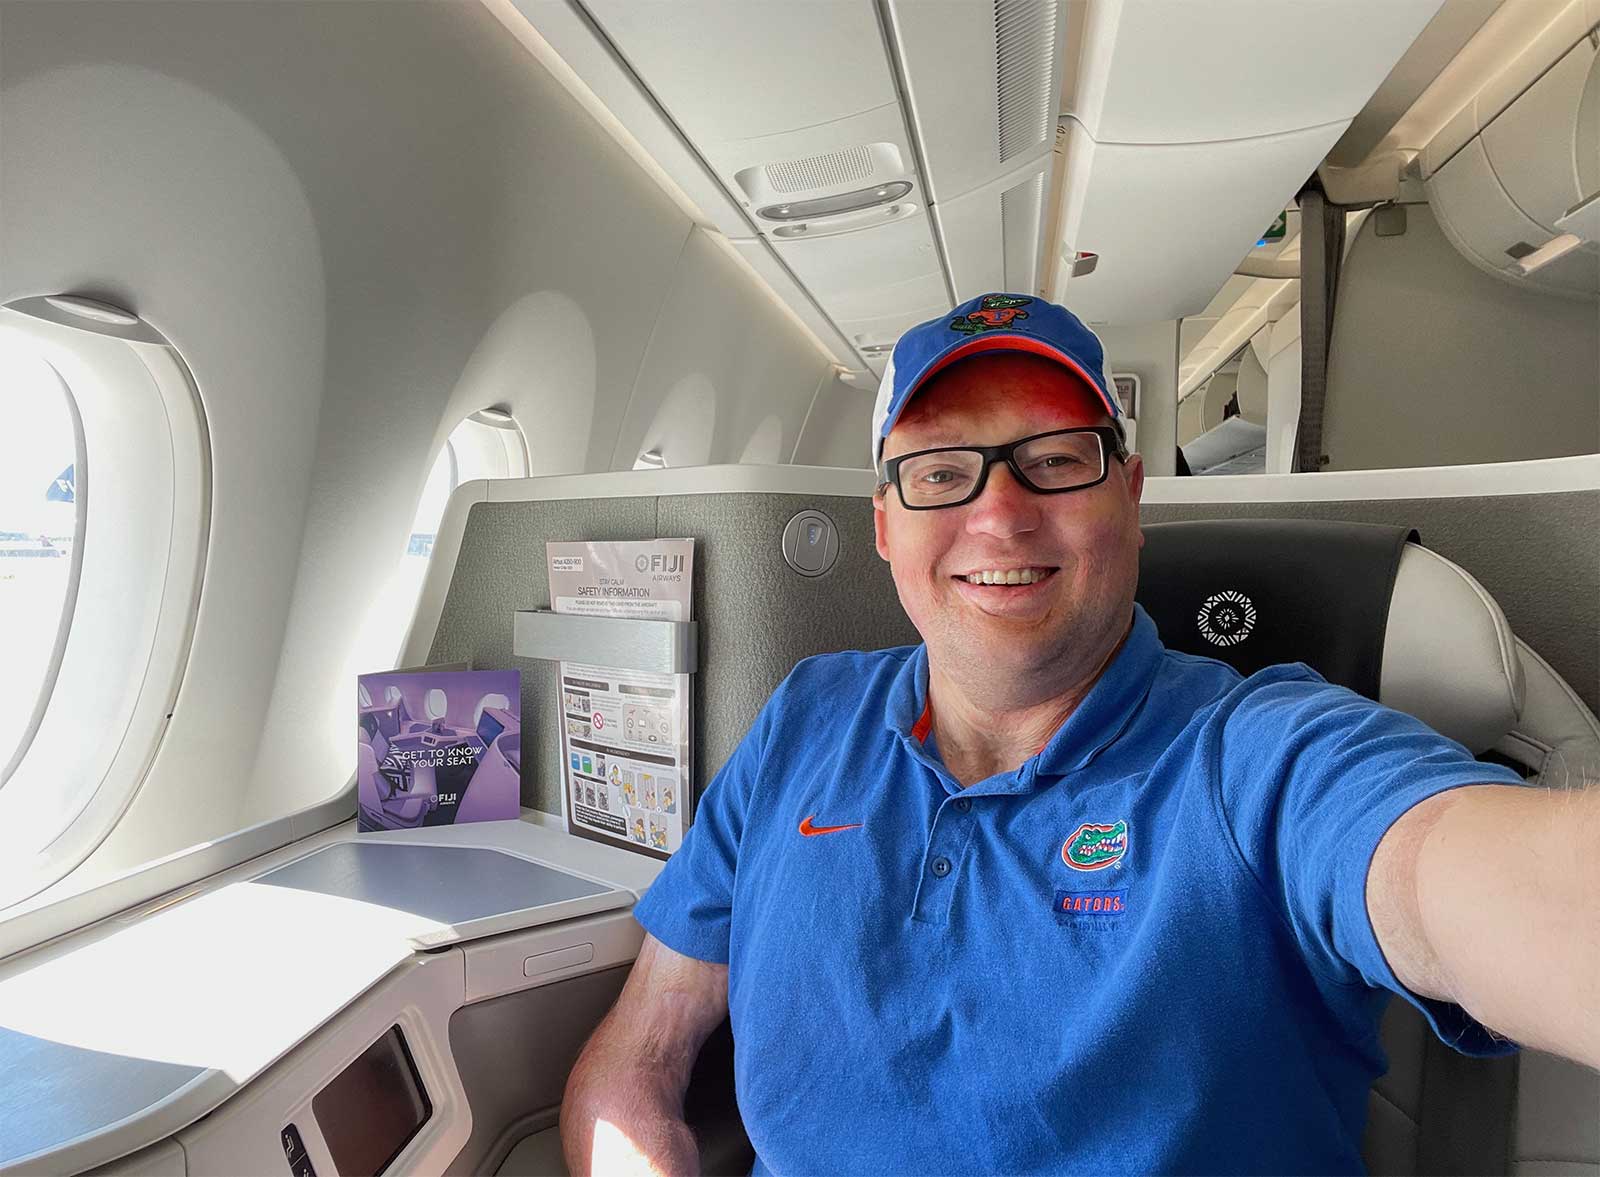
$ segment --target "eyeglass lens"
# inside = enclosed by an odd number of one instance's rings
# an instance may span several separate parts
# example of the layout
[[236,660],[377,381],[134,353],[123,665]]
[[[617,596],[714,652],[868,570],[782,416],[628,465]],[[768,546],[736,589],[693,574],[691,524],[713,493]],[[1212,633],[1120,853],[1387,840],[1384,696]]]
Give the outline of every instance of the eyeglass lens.
[[[1070,433],[1034,438],[1014,451],[1015,468],[1021,471],[1024,481],[1038,491],[1059,491],[1093,483],[1103,476],[1105,456],[1102,439],[1097,433]],[[907,506],[955,505],[970,496],[983,474],[985,456],[972,450],[944,449],[905,458],[899,466],[899,487]]]

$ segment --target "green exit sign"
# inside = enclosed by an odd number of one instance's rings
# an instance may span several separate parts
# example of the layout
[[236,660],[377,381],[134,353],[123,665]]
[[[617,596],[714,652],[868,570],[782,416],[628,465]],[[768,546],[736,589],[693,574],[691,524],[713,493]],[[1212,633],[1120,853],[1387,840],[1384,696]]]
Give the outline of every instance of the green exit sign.
[[1287,211],[1281,211],[1272,224],[1255,245],[1259,248],[1281,240],[1286,236]]

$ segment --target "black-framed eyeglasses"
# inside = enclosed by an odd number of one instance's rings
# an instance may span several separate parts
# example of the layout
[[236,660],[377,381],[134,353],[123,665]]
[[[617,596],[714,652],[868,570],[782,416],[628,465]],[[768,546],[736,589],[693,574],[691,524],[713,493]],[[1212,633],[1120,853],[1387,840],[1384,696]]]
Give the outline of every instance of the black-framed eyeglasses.
[[959,506],[972,501],[982,493],[991,465],[1003,461],[1021,484],[1037,494],[1055,494],[1088,489],[1106,480],[1111,455],[1125,463],[1129,455],[1120,432],[1109,425],[1058,430],[1029,436],[1006,444],[986,447],[946,447],[917,451],[886,460],[882,466],[882,488],[893,485],[907,510],[931,510]]

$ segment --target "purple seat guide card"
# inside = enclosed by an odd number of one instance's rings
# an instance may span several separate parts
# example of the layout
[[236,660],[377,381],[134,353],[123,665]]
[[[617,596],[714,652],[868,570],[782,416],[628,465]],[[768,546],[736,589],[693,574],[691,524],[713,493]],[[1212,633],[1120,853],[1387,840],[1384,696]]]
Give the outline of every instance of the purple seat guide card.
[[520,817],[520,672],[513,670],[421,670],[370,673],[358,677],[358,830],[365,831],[405,829]]

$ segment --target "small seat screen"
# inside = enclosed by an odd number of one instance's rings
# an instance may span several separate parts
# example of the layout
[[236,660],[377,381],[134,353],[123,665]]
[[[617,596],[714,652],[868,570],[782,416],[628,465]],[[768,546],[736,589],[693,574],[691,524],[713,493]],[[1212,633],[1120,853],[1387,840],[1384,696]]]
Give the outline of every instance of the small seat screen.
[[312,1099],[312,1110],[338,1172],[345,1177],[378,1177],[430,1117],[432,1109],[399,1026],[385,1033]]

